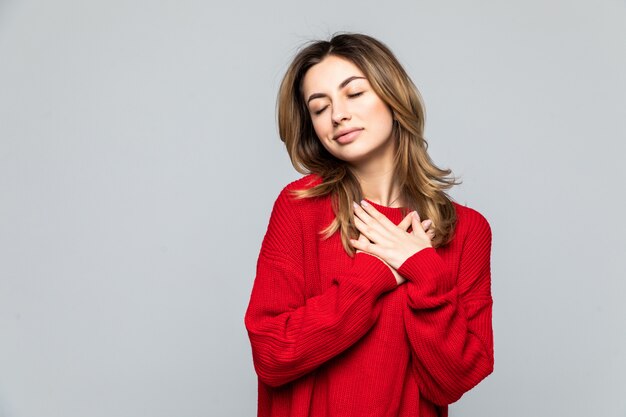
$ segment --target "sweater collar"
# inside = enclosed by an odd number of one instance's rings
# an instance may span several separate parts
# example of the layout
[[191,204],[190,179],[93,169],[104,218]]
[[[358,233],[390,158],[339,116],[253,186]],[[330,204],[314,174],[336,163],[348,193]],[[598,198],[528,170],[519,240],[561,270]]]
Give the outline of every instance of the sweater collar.
[[409,209],[405,207],[389,207],[378,204],[366,198],[365,200],[373,206],[376,210],[380,212],[388,218],[395,224],[400,223],[406,214],[408,214]]

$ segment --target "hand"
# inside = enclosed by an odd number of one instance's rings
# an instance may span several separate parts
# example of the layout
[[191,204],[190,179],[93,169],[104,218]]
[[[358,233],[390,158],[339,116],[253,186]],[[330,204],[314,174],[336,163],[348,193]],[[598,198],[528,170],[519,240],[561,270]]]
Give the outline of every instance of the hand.
[[[397,226],[367,202],[363,201],[362,207],[354,202],[355,226],[366,239],[359,238],[358,240],[350,239],[354,247],[359,250],[376,256],[396,270],[410,257],[421,250],[432,246],[431,240],[434,236],[434,231],[430,229],[433,223],[428,219],[422,223],[416,212],[409,213]],[[412,232],[406,232],[410,225]]]
[[[373,254],[357,249],[356,254],[361,252],[366,253],[369,255],[374,256],[381,260],[386,265],[387,265],[392,272],[395,278],[398,286],[403,283],[407,280],[399,274],[396,269],[392,267],[379,257]],[[358,242],[362,245],[369,243],[369,241],[363,234],[359,234]],[[357,245],[354,245],[355,239],[350,239],[356,249]]]

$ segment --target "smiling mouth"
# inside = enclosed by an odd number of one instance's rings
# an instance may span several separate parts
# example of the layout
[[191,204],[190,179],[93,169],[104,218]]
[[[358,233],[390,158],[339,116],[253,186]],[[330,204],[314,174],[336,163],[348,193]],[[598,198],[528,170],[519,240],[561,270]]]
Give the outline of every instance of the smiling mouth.
[[350,138],[356,135],[355,132],[359,132],[363,129],[359,128],[353,128],[355,129],[351,129],[341,132],[333,138],[333,139],[337,141],[341,141],[342,139],[346,140],[344,139]]
[[347,144],[353,142],[362,131],[364,129],[351,129],[342,133],[334,138],[335,141],[341,144]]

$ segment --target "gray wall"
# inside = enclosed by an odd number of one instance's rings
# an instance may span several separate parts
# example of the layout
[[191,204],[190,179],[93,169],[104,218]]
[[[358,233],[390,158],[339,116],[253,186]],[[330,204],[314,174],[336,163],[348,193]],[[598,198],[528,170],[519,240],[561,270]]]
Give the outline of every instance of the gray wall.
[[266,2],[146,1],[4,0],[0,2],[0,417],[253,416],[256,409],[256,382],[243,318],[255,272],[256,259],[274,199],[285,183],[298,178],[276,133],[274,114],[276,89],[289,59],[302,42],[341,30],[366,32],[386,42],[395,51],[424,95],[428,114],[427,135],[435,162],[452,168],[465,182],[452,193],[457,200],[481,211],[490,221],[494,232],[493,278],[496,372],[452,407],[452,416],[626,416],[626,270],[624,170],[626,103],[626,4],[623,0],[439,1],[370,1]]

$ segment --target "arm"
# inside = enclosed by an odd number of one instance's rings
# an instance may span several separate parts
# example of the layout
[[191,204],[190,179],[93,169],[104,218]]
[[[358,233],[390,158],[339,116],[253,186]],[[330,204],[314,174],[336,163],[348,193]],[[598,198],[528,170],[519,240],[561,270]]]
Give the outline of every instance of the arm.
[[274,205],[257,264],[257,271],[248,308],[245,317],[245,323],[251,343],[254,365],[260,380],[269,386],[280,386],[308,373],[351,346],[363,336],[375,322],[380,310],[378,300],[381,295],[397,286],[393,273],[382,261],[371,255],[362,253],[356,254],[351,269],[333,279],[332,285],[321,294],[307,299],[305,293],[304,265],[306,248],[315,249],[315,242],[303,242],[296,202],[292,202],[285,189],[279,196]]
[[490,277],[491,230],[485,218],[473,210],[465,214],[468,225],[464,240],[459,246],[461,254],[458,278],[454,275],[434,249],[429,248],[419,251],[405,261],[397,271],[407,279],[408,302],[405,309],[404,320],[412,352],[413,362],[422,395],[436,404],[443,405],[457,401],[461,396],[493,371],[492,303]]

